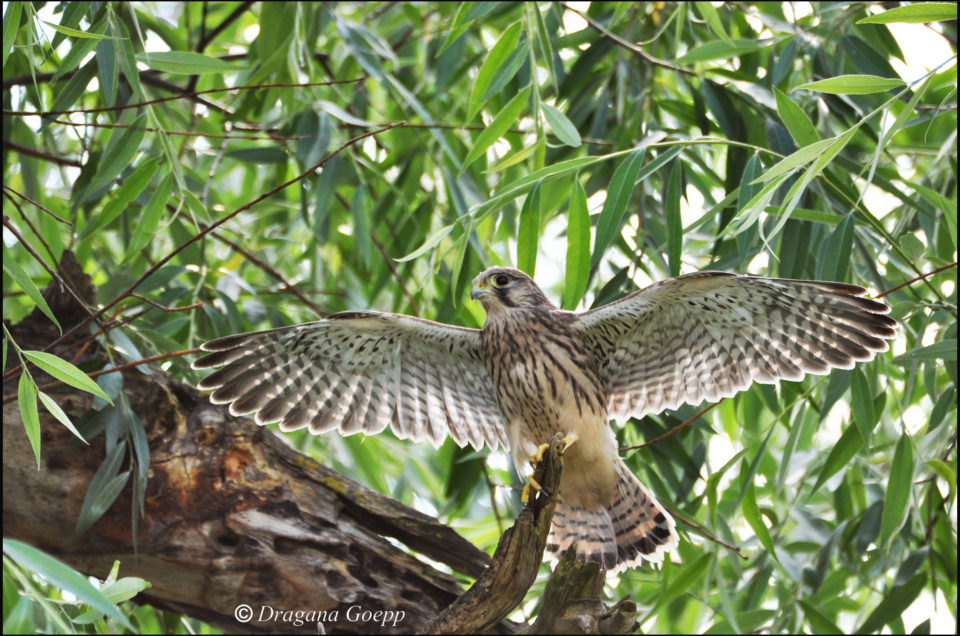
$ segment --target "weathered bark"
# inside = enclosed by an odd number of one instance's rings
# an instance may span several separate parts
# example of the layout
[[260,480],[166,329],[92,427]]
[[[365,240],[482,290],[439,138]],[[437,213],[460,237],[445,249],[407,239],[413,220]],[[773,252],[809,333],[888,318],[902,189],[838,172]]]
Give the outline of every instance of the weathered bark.
[[[132,535],[129,487],[99,521],[79,537],[71,536],[88,486],[104,455],[102,435],[85,447],[62,426],[42,416],[42,452],[39,472],[15,402],[4,406],[3,536],[24,540],[59,557],[82,572],[105,578],[115,558],[121,560],[121,576],[141,576],[152,583],[139,600],[199,618],[226,631],[289,631],[297,626],[287,621],[237,623],[233,613],[240,604],[248,604],[256,615],[271,615],[270,609],[324,612],[326,630],[347,633],[410,633],[438,613],[462,592],[461,581],[439,571],[386,541],[380,534],[399,539],[420,552],[459,571],[477,575],[484,571],[490,558],[441,523],[362,486],[293,450],[273,433],[207,404],[189,387],[159,376],[124,373],[124,387],[147,432],[152,455],[145,510],[135,548]],[[57,401],[76,422],[90,407],[89,395],[71,390],[55,393]],[[358,620],[349,609],[358,606],[363,611],[384,611],[378,622]],[[308,623],[301,629],[314,633],[317,627]]]

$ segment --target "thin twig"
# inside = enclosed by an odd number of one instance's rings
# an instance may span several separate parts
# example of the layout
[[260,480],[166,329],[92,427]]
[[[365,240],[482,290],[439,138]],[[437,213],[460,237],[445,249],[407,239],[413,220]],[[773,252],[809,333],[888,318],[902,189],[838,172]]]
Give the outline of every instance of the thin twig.
[[882,292],[874,297],[874,299],[879,299],[901,288],[912,284],[920,280],[925,279],[947,269],[958,266],[956,260],[955,262],[939,267],[932,271],[909,280],[901,284]]
[[594,20],[584,13],[565,2],[560,2],[561,6],[575,13],[585,20],[591,27],[620,46],[640,56],[645,60],[654,65],[690,75],[697,76],[699,75],[691,70],[654,57],[645,52],[642,48],[616,35]]
[[79,160],[70,159],[35,149],[24,146],[15,142],[3,140],[3,147],[10,149],[20,154],[37,158],[59,165],[71,167],[82,168],[83,164]]
[[228,245],[240,253],[251,262],[258,266],[266,273],[280,282],[286,290],[295,295],[307,306],[315,312],[320,318],[324,318],[327,314],[308,298],[302,292],[289,282],[274,268],[251,253],[235,242],[228,239],[218,232],[214,232],[210,235]]
[[46,117],[55,115],[74,114],[88,114],[104,112],[114,112],[120,110],[132,109],[186,98],[193,98],[201,95],[239,90],[251,90],[269,88],[321,86],[354,83],[364,80],[366,76],[347,80],[332,80],[320,82],[296,83],[275,83],[217,88],[191,92],[184,92],[178,95],[111,107],[105,107],[85,109],[50,111],[22,111],[2,110],[3,114],[18,116],[37,116]]
[[639,449],[648,446],[658,443],[664,439],[674,434],[687,426],[718,405],[722,400],[710,405],[689,419],[671,429],[665,433],[652,440],[636,445],[620,448],[618,452],[622,453],[631,450]]
[[73,226],[72,222],[62,218],[29,197],[15,190],[8,185],[4,184],[3,188],[23,199],[52,217],[56,220],[67,225]]

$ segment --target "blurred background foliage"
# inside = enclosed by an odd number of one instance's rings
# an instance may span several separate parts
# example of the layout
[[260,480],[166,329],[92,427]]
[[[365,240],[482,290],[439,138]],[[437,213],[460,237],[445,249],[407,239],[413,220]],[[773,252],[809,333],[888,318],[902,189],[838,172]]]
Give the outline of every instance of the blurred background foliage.
[[[97,303],[111,329],[97,338],[115,365],[187,350],[219,335],[304,322],[345,309],[377,309],[479,328],[483,312],[467,299],[470,278],[488,265],[515,264],[535,275],[550,297],[567,309],[587,309],[669,276],[702,269],[855,282],[882,296],[903,328],[891,351],[851,371],[750,389],[653,445],[624,453],[627,462],[669,508],[697,525],[680,522],[681,545],[659,571],[647,566],[608,579],[608,599],[633,596],[643,632],[923,632],[955,619],[957,594],[956,449],[956,6],[927,3],[885,10],[869,3],[464,2],[274,3],[10,2],[3,17],[4,321],[27,317],[65,249],[71,250],[97,288]],[[387,433],[369,438],[294,433],[292,443],[349,476],[442,519],[489,552],[519,508],[516,478],[503,454],[403,443]],[[58,592],[23,575],[38,568],[9,554],[4,561],[4,631],[127,630],[116,618],[81,621],[68,605],[41,602]],[[653,440],[696,415],[705,404],[617,425],[622,447]],[[115,373],[97,380],[125,418],[131,465],[148,465]],[[947,53],[933,65],[905,67],[904,25]],[[141,497],[146,471],[120,472],[120,461],[89,497],[115,498],[129,479]],[[136,631],[206,629],[123,605]],[[198,380],[187,355],[154,364],[188,383]],[[35,389],[26,375],[19,394],[27,428]],[[514,619],[536,614],[541,580]],[[4,359],[21,353],[5,332]],[[745,559],[706,534],[739,548]]]

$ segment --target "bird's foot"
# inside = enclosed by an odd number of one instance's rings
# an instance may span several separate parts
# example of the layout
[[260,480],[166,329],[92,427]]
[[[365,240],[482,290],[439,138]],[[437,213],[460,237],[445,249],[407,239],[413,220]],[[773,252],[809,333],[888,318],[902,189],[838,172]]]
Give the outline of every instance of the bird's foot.
[[532,492],[542,492],[548,497],[552,496],[550,491],[537,482],[533,474],[527,476],[527,482],[521,494],[521,500],[523,504],[528,504]]
[[523,504],[527,504],[529,500],[532,491],[536,491],[539,492],[543,490],[539,483],[535,480],[532,474],[527,477],[527,484],[525,485],[521,495],[521,500]]
[[[543,443],[539,445],[535,454],[529,456],[529,460],[532,467],[536,468],[539,463],[542,462],[544,453],[550,448],[550,443]],[[578,438],[573,434],[569,434],[563,438],[564,445],[560,452],[561,456]]]
[[539,445],[535,454],[529,456],[529,461],[534,470],[540,462],[542,462],[544,453],[550,448],[550,443],[543,443]]

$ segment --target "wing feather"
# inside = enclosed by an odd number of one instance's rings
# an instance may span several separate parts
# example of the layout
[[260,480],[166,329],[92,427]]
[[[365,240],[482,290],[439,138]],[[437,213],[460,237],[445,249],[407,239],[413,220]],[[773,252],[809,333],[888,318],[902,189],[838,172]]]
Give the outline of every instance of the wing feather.
[[755,382],[774,383],[781,379],[800,380],[805,373],[826,374],[833,368],[851,369],[857,361],[869,360],[887,348],[886,340],[895,336],[897,323],[887,316],[889,306],[863,297],[864,288],[841,283],[757,278],[718,272],[700,272],[663,281],[609,304],[581,314],[574,324],[586,343],[593,349],[607,393],[609,416],[622,419],[673,408],[732,396]]
[[481,360],[479,330],[456,327],[400,315],[374,312],[345,312],[320,321],[297,326],[230,336],[206,343],[201,347],[208,353],[194,362],[194,369],[222,367],[199,382],[200,389],[213,389],[212,402],[229,405],[232,415],[254,413],[258,424],[280,422],[282,431],[308,427],[313,434],[337,428],[343,433],[377,433],[390,425],[398,437],[429,441],[438,447],[449,433],[461,447],[469,443],[478,449],[486,442],[494,450],[499,442],[506,447],[506,435],[492,382]]

